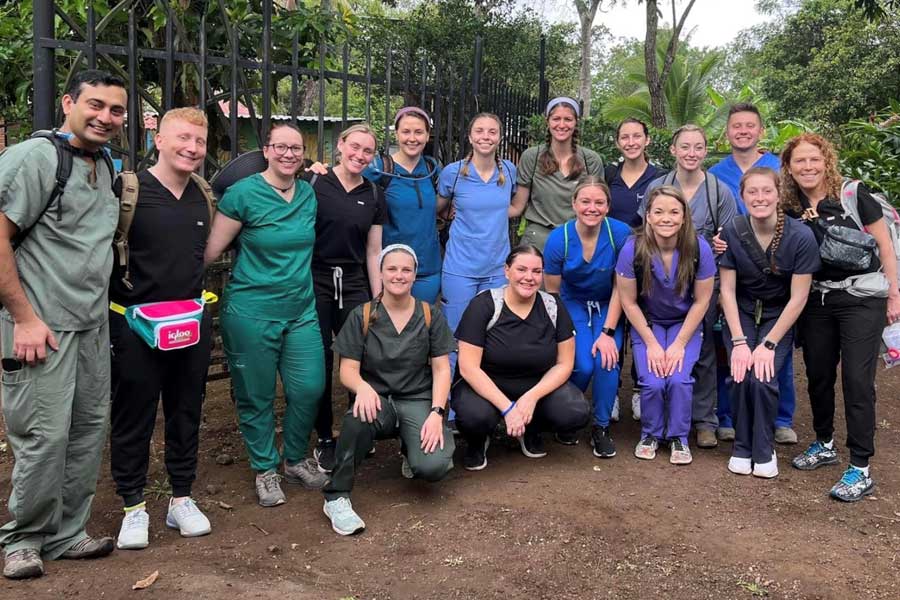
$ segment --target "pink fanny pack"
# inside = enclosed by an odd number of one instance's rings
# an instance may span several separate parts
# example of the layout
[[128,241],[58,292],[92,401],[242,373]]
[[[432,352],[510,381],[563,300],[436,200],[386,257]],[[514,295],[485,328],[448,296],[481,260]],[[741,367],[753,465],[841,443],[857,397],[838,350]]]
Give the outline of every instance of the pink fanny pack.
[[189,347],[199,343],[204,304],[217,301],[216,295],[205,292],[200,299],[166,301],[134,305],[127,308],[111,303],[109,308],[124,315],[129,326],[140,338],[153,348],[165,351],[175,350]]

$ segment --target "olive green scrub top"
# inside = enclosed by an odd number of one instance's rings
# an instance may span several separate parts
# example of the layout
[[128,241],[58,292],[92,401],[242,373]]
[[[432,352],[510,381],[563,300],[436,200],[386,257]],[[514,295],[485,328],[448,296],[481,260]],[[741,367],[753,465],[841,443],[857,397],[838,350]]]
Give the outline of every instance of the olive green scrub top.
[[[529,200],[524,215],[528,222],[554,228],[573,218],[572,198],[579,179],[566,179],[559,170],[550,175],[544,175],[539,172],[538,155],[546,149],[546,144],[527,149],[521,156],[517,170],[517,186],[524,186],[530,189]],[[587,164],[583,175],[594,175],[603,178],[603,165],[601,157],[595,151],[579,146],[576,150],[576,155]]]
[[417,301],[413,314],[401,332],[397,331],[382,305],[376,305],[374,321],[370,321],[368,334],[364,337],[362,325],[364,305],[357,306],[350,314],[335,340],[333,348],[339,355],[361,362],[360,372],[362,377],[380,396],[403,400],[431,399],[433,382],[430,358],[445,355],[456,350],[456,344],[445,317],[438,309],[431,307],[431,327],[426,329],[422,302]]

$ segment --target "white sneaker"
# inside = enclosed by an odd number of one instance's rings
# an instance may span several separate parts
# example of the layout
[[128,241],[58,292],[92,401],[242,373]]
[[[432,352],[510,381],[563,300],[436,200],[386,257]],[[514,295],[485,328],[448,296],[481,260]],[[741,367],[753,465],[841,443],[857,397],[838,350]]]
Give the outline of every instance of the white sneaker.
[[619,422],[620,412],[620,408],[619,401],[618,397],[616,397],[611,411],[610,420],[615,422]]
[[634,392],[631,399],[632,414],[633,420],[640,422],[641,416],[640,392]]
[[181,536],[186,537],[196,537],[206,535],[211,532],[211,525],[208,519],[199,509],[191,498],[188,498],[183,502],[176,504],[173,497],[170,501],[166,521],[167,526],[174,529],[179,529]]
[[728,466],[728,470],[733,473],[740,475],[747,475],[751,474],[752,468],[752,460],[749,458],[742,458],[733,456],[729,458]]
[[323,507],[324,514],[331,520],[333,530],[337,533],[344,536],[352,535],[365,529],[365,523],[353,510],[351,501],[343,496],[330,501],[326,500]]
[[765,463],[758,463],[754,464],[752,474],[757,477],[764,478],[775,478],[778,474],[777,459],[776,454],[773,450],[772,459]]
[[116,544],[117,548],[122,549],[141,549],[146,548],[149,544],[149,515],[143,507],[126,512],[121,525]]

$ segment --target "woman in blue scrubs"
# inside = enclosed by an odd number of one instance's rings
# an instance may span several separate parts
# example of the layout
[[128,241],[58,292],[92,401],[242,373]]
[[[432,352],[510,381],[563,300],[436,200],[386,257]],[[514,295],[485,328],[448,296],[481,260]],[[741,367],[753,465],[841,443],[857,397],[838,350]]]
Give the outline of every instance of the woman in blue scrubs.
[[425,111],[415,106],[407,106],[397,111],[394,121],[398,150],[388,157],[377,156],[362,175],[384,188],[389,220],[383,225],[382,242],[384,247],[394,244],[403,244],[412,247],[419,260],[415,283],[412,288],[413,297],[432,304],[436,302],[441,286],[441,262],[440,247],[436,222],[437,198],[435,186],[440,174],[440,167],[434,158],[422,155],[431,132],[431,118]]
[[[600,177],[590,176],[581,179],[576,188],[572,204],[576,218],[551,231],[545,247],[545,286],[549,292],[558,292],[575,325],[575,366],[570,380],[584,392],[593,378],[594,417],[591,439],[594,455],[600,458],[610,458],[617,454],[609,430],[611,412],[616,398],[619,376],[619,351],[622,345],[623,328],[620,324],[621,308],[614,286],[616,260],[631,231],[628,225],[610,217],[610,190]],[[557,437],[561,443],[577,444],[577,435]]]

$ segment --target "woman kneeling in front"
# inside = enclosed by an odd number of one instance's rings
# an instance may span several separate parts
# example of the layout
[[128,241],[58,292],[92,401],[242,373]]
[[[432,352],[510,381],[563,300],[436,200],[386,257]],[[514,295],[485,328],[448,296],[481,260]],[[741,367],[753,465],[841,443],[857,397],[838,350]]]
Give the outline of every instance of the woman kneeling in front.
[[418,264],[414,251],[406,245],[396,244],[385,247],[379,258],[383,291],[379,298],[354,309],[334,342],[334,349],[340,356],[340,382],[356,396],[353,408],[345,414],[336,448],[336,464],[329,483],[324,488],[325,501],[324,512],[331,519],[333,530],[342,535],[351,535],[365,529],[365,523],[354,511],[349,498],[357,465],[373,449],[375,440],[400,436],[403,457],[402,474],[408,478],[420,478],[433,482],[442,479],[452,467],[454,440],[443,419],[450,385],[449,353],[455,349],[455,343],[444,316],[410,295]]
[[483,292],[470,302],[456,331],[459,348],[458,374],[462,378],[453,385],[452,400],[458,429],[468,443],[463,465],[469,470],[482,470],[487,464],[486,453],[490,438],[500,420],[504,418],[507,434],[518,439],[524,455],[532,459],[546,456],[541,432],[571,433],[585,426],[590,418],[590,408],[579,389],[568,381],[573,369],[575,346],[572,321],[565,307],[556,296],[540,291],[543,272],[543,257],[538,249],[528,244],[514,248],[505,261],[505,275],[509,282],[508,286]]

